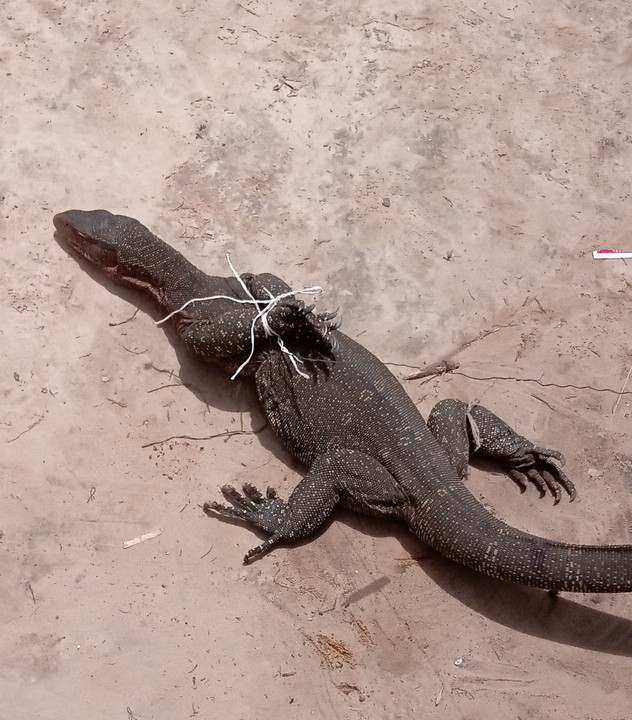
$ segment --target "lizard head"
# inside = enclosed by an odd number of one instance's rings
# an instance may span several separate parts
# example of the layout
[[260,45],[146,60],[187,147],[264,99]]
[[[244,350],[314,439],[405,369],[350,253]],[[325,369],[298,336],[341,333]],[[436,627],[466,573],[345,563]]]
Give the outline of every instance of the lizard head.
[[122,215],[116,215],[105,210],[99,209],[90,211],[78,210],[70,210],[54,215],[53,220],[57,237],[97,268],[121,284],[146,288],[152,278],[150,261],[165,244],[136,219]]
[[162,278],[164,274],[162,259],[165,255],[166,249],[173,250],[154,235],[136,219],[122,215],[115,215],[104,209],[90,211],[78,210],[70,210],[57,214],[53,218],[57,238],[98,269],[119,284],[142,289],[153,295],[158,302],[162,302]]
[[105,272],[114,270],[119,263],[119,255],[116,238],[122,236],[116,231],[123,216],[117,216],[105,210],[84,211],[80,210],[69,210],[58,214],[53,217],[53,222],[59,237],[80,255]]

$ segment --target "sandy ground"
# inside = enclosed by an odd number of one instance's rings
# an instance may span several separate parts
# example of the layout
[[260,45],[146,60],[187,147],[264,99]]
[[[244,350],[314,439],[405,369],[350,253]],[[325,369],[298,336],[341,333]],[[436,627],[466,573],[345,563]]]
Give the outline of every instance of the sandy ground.
[[[52,214],[70,208],[102,207],[137,217],[206,270],[227,274],[226,251],[241,271],[274,271],[295,285],[323,284],[323,308],[342,307],[344,329],[389,363],[398,375],[448,356],[458,359],[463,373],[405,385],[424,414],[443,396],[482,401],[535,440],[564,451],[581,496],[575,504],[540,501],[532,488],[523,495],[501,475],[473,469],[469,484],[485,503],[513,525],[557,539],[593,543],[632,542],[630,395],[618,395],[630,371],[629,264],[592,260],[594,247],[629,248],[632,136],[630,93],[632,14],[628,2],[426,2],[222,0],[178,4],[97,0],[89,3],[3,2],[0,25],[1,119],[0,387],[2,398],[0,717],[17,719],[78,717],[138,720],[182,718],[559,718],[583,720],[627,718],[632,700],[632,598],[625,596],[560,597],[494,582],[436,557],[398,525],[342,514],[312,543],[280,549],[246,568],[240,558],[258,539],[246,528],[207,519],[198,506],[226,482],[250,480],[289,492],[302,474],[269,432],[203,440],[190,439],[263,424],[251,386],[190,361],[174,338],[152,324],[159,316],[148,301],[92,275],[53,240]],[[162,535],[125,551],[122,542],[158,528]]]

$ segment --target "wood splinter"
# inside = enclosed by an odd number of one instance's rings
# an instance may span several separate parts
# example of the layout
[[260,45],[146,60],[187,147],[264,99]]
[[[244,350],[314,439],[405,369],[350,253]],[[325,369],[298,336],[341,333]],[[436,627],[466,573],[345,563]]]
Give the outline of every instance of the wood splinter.
[[126,549],[161,535],[161,530],[155,530],[157,531],[152,531],[124,542],[123,544],[123,548]]
[[432,376],[445,374],[459,368],[460,364],[459,362],[447,359],[432,365],[430,365],[405,377],[404,380],[414,380]]

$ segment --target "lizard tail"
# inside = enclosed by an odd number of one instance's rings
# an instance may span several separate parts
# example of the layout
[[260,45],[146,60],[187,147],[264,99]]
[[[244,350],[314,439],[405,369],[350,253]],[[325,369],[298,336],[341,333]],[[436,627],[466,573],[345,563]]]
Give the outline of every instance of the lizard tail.
[[[487,575],[509,582],[555,591],[598,593],[632,592],[632,545],[584,545],[559,542],[527,533],[506,524],[496,518],[478,502],[463,483],[449,483],[445,492],[426,499],[415,508],[409,521],[410,528],[434,549],[449,558]],[[443,521],[436,530],[438,517]]]

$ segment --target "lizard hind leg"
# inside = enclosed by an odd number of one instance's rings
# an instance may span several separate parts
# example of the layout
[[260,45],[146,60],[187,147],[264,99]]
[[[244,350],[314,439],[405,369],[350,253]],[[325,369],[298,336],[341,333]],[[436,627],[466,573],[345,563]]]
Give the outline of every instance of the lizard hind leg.
[[565,459],[560,452],[538,446],[517,433],[499,417],[481,405],[469,406],[460,400],[448,399],[435,404],[428,419],[428,427],[444,449],[454,467],[463,478],[466,474],[470,456],[485,456],[495,461],[520,488],[522,493],[531,482],[543,498],[548,492],[554,499],[554,505],[560,501],[563,491],[567,493],[571,501],[576,497],[576,491],[572,482],[561,469]]
[[524,487],[529,482],[534,484],[543,498],[548,492],[554,499],[554,504],[559,504],[563,491],[569,496],[570,502],[576,498],[576,490],[573,483],[561,469],[565,462],[564,456],[558,451],[538,446],[516,432],[505,422],[485,407],[475,404],[470,411],[473,424],[477,427],[480,435],[479,453],[495,460],[515,482]]
[[250,484],[243,485],[243,495],[230,486],[223,486],[222,493],[233,505],[229,506],[214,502],[205,503],[204,511],[211,516],[211,510],[221,515],[239,518],[256,527],[270,533],[270,537],[246,554],[243,563],[248,563],[253,557],[260,555],[281,542],[290,542],[309,537],[329,519],[337,505],[359,512],[386,517],[402,517],[407,503],[407,498],[392,476],[378,461],[360,451],[340,449],[326,452],[316,458],[309,471],[296,487],[287,501],[281,500],[271,488],[265,497]]
[[453,399],[446,399],[438,402],[432,409],[428,417],[427,426],[443,448],[451,463],[461,478],[466,479],[470,455],[475,451],[468,430],[468,409],[466,404],[461,401]]

